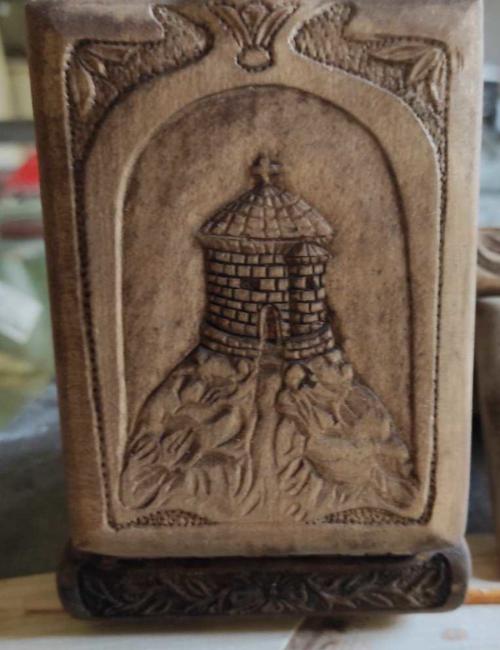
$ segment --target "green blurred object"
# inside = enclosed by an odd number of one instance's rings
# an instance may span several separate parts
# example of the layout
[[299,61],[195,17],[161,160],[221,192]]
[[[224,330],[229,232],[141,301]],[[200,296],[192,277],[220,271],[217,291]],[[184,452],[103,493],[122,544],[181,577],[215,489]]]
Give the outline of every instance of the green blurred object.
[[[44,244],[41,238],[23,238],[0,239],[0,328],[0,428],[8,423],[18,412],[25,402],[39,394],[52,379],[54,370]],[[0,201],[0,228],[15,231],[16,220],[23,226],[28,218],[30,224],[41,226],[39,199],[20,200],[4,199]]]
[[2,35],[6,52],[9,56],[16,55],[16,56],[25,54],[26,50],[26,38],[24,12],[25,0],[0,0],[0,28]]

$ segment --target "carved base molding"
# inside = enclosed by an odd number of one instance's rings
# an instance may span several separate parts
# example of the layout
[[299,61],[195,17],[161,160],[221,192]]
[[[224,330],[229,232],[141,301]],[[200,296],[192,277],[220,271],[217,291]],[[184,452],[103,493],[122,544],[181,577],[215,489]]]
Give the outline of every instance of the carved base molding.
[[378,556],[367,557],[325,556],[266,558],[160,559],[126,559],[78,552],[70,547],[66,552],[58,575],[59,594],[66,610],[76,618],[180,618],[196,616],[294,615],[303,616],[329,616],[343,613],[441,611],[458,607],[464,601],[469,563],[468,550],[464,545],[410,557]]

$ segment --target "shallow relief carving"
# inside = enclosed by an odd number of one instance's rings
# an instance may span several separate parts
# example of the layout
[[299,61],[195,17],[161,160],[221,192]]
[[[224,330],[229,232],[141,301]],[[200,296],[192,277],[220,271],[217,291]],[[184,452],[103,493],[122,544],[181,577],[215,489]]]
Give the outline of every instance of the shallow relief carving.
[[342,567],[330,565],[327,557],[321,560],[321,566],[302,568],[300,559],[296,560],[298,566],[262,568],[262,564],[252,567],[247,560],[238,559],[238,566],[230,565],[226,557],[224,568],[210,571],[203,564],[198,568],[180,569],[159,563],[150,566],[126,560],[103,561],[99,559],[83,560],[77,567],[80,608],[76,613],[85,616],[98,616],[107,618],[136,617],[230,615],[274,615],[278,614],[299,615],[329,615],[347,612],[376,610],[393,611],[440,608],[445,604],[452,592],[450,559],[441,553],[431,556],[424,556],[410,564],[399,560],[392,564],[365,566],[349,572],[347,559]]
[[[65,82],[75,194],[76,220],[85,334],[89,352],[92,388],[97,431],[101,456],[106,459],[106,434],[104,430],[103,406],[99,376],[100,371],[97,359],[97,346],[92,305],[92,287],[89,270],[90,264],[88,249],[87,212],[84,196],[87,159],[101,127],[110,111],[121,100],[155,77],[175,72],[202,59],[213,48],[213,36],[207,28],[162,5],[151,7],[153,17],[162,27],[162,38],[149,42],[129,42],[101,41],[86,39],[73,44],[68,52],[65,73]],[[117,528],[112,511],[112,474],[105,459],[101,467],[107,519],[112,528]],[[174,525],[184,525],[184,521],[206,522],[182,511],[174,512],[167,515],[161,514],[160,519]],[[148,522],[155,519],[149,515]]]
[[230,32],[240,49],[236,61],[240,67],[249,72],[261,72],[274,64],[273,44],[274,38],[285,22],[297,10],[297,3],[289,2],[272,2],[261,0],[256,1],[232,2],[228,0],[210,0],[207,5],[219,19],[224,27]]
[[95,131],[115,102],[142,84],[156,76],[178,70],[203,58],[213,46],[213,37],[205,26],[197,25],[180,14],[164,6],[155,6],[151,11],[163,29],[163,37],[157,41],[137,43],[131,42],[98,41],[84,40],[76,44],[70,54],[66,70],[67,92],[71,115],[72,143],[72,155],[77,162],[84,157],[86,148]]
[[[438,40],[411,35],[398,36],[386,34],[363,35],[357,34],[352,24],[358,10],[354,2],[334,2],[300,24],[291,37],[290,42],[293,49],[299,54],[320,64],[364,79],[389,92],[404,102],[421,122],[425,130],[435,146],[440,185],[439,246],[439,273],[440,277],[437,307],[437,318],[436,349],[439,350],[440,336],[441,301],[445,221],[447,208],[449,99],[451,71],[451,55],[446,44]],[[437,430],[437,406],[439,398],[438,385],[434,383],[434,434],[430,476],[429,480],[430,490],[426,507],[418,522],[424,523],[430,519],[436,494]],[[347,523],[354,523],[358,520],[354,513],[347,513],[343,520]],[[435,355],[435,378],[439,372],[439,353]],[[329,516],[324,521],[336,521],[336,516]],[[382,521],[387,519],[380,512]]]
[[416,488],[409,451],[382,401],[359,379],[334,337],[325,286],[325,272],[329,260],[328,243],[334,236],[330,225],[316,210],[276,181],[280,165],[262,156],[254,170],[258,179],[253,189],[220,210],[205,223],[198,235],[205,252],[206,308],[199,345],[155,388],[141,409],[127,445],[121,482],[123,504],[133,508],[155,507],[180,508],[193,503],[197,512],[212,521],[219,519],[269,521],[284,520],[311,521],[341,509],[405,507],[411,503]]
[[441,172],[446,172],[446,128],[449,87],[450,65],[447,47],[440,41],[413,36],[374,35],[369,37],[357,35],[350,27],[357,12],[354,3],[339,3],[329,5],[298,27],[291,40],[292,47],[300,54],[322,64],[336,68],[365,79],[401,98],[412,110],[422,122],[436,146],[441,163]]
[[[147,515],[140,515],[130,525],[203,525],[222,519],[248,517],[263,521],[274,515],[265,494],[272,494],[278,482],[284,497],[277,505],[280,515],[299,521],[311,521],[341,509],[404,507],[411,502],[416,486],[410,447],[400,436],[392,414],[384,402],[359,375],[339,341],[328,326],[323,331],[322,349],[313,360],[287,358],[274,365],[260,356],[234,355],[234,348],[221,352],[227,342],[210,339],[220,337],[221,325],[214,322],[218,306],[237,312],[236,319],[240,326],[256,326],[258,342],[283,342],[288,337],[279,306],[266,304],[255,316],[256,323],[244,321],[245,311],[218,303],[215,298],[207,311],[200,343],[163,381],[151,395],[134,424],[127,447],[120,487],[122,501],[133,509],[147,510]],[[76,90],[72,98],[75,134],[80,126],[88,134],[86,119],[98,123],[105,113],[107,100],[99,101],[107,82],[94,71],[91,76],[95,85],[79,114]],[[251,439],[266,429],[273,430],[266,449],[283,456],[274,465],[277,477],[259,482],[249,450]],[[202,56],[211,46],[211,39],[201,27],[188,28],[186,60],[179,58],[179,67]],[[349,439],[349,427],[358,434],[367,452],[366,474],[357,475],[348,465],[349,450],[359,459],[358,445]],[[208,504],[218,482],[232,498],[207,507],[206,511],[186,512],[186,505],[202,496]],[[205,277],[209,296],[216,293],[221,275],[209,272],[209,265],[221,262],[215,256],[222,251],[206,249],[207,267]],[[303,432],[314,426],[326,431],[333,420],[336,427],[335,435],[309,442],[306,453]],[[75,51],[74,65],[104,52],[85,43],[89,50]],[[212,400],[212,410],[192,416],[192,401]],[[315,324],[327,325],[331,315],[326,304],[327,298],[335,307],[335,296],[324,296],[324,312]],[[268,422],[263,415],[270,405],[280,416],[279,424]],[[203,434],[217,425],[215,439],[196,448]],[[320,259],[326,254],[316,250],[318,262],[325,270],[335,264],[335,260]],[[317,476],[314,464],[326,451],[330,456]],[[133,86],[123,84],[115,94],[110,91],[111,104]],[[205,386],[201,381],[205,368],[213,372]],[[131,65],[134,54],[127,55],[119,64]],[[335,386],[325,386],[320,377],[326,374]],[[104,72],[109,76],[119,69],[110,64]],[[304,238],[309,245],[321,247],[321,241]],[[313,280],[324,290],[320,273]],[[288,271],[293,255],[284,255]],[[207,233],[200,232],[200,246],[204,245]],[[210,392],[215,379],[220,394]],[[226,456],[217,448],[221,445],[231,451]],[[145,431],[153,419],[155,433]],[[232,397],[241,401],[237,408],[232,408]],[[162,74],[158,65],[150,74]],[[317,441],[316,458],[310,456]],[[77,138],[76,154],[83,139]],[[222,274],[223,280],[239,280]],[[337,445],[330,444],[333,437],[338,437]],[[328,449],[321,448],[326,438]],[[329,421],[318,424],[322,417]]]

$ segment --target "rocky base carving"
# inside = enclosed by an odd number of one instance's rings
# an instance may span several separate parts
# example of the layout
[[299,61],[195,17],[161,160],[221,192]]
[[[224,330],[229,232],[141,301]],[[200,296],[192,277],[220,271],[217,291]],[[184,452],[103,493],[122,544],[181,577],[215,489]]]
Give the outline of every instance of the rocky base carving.
[[158,508],[186,508],[195,515],[198,524],[225,519],[314,521],[340,509],[383,506],[409,506],[414,494],[408,450],[397,434],[384,406],[371,391],[353,379],[351,366],[344,363],[340,349],[303,363],[285,362],[272,355],[254,361],[219,355],[199,346],[152,395],[142,416],[138,434],[130,440],[121,483],[121,494],[123,502],[137,510],[154,504]]
[[457,547],[411,557],[313,557],[248,559],[244,558],[194,559],[125,559],[81,553],[70,549],[66,553],[58,578],[59,593],[66,610],[77,618],[119,618],[266,615],[293,615],[322,616],[342,613],[434,611],[454,609],[462,603],[465,595],[468,567],[468,555],[465,548]]

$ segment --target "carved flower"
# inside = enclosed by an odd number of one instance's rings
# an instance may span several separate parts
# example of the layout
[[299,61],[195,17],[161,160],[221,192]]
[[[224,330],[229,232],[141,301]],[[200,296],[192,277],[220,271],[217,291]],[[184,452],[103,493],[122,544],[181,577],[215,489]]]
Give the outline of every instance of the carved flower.
[[237,63],[247,71],[257,72],[263,70],[272,65],[272,42],[276,34],[289,16],[297,9],[292,3],[272,6],[260,0],[248,2],[238,8],[231,3],[219,0],[213,0],[209,5],[212,11],[228,29],[241,49],[237,57]]
[[228,593],[223,607],[240,614],[242,613],[249,614],[255,613],[266,614],[275,614],[299,611],[308,611],[308,592],[306,580],[303,576],[290,574],[251,574],[242,579],[236,579],[234,586]]

